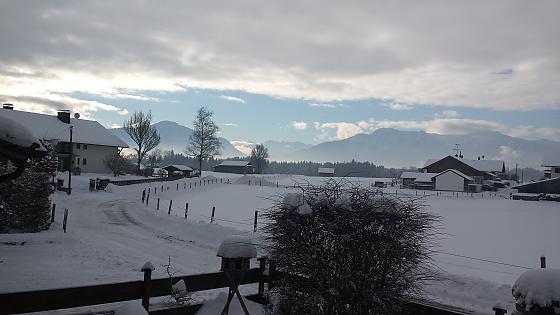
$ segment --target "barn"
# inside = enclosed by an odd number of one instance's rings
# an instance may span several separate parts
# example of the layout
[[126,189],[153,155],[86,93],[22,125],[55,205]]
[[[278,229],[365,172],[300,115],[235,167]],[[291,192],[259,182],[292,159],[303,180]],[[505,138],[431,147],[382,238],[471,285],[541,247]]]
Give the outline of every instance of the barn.
[[435,189],[442,191],[468,191],[469,184],[475,181],[473,178],[457,170],[453,169],[448,169],[432,177],[435,182]]
[[191,177],[193,174],[193,169],[185,165],[169,165],[162,168],[168,172],[168,177]]
[[323,168],[318,168],[318,175],[322,177],[333,177],[335,174],[335,170],[334,168],[330,168],[322,167]]
[[227,160],[229,161],[224,161],[218,165],[214,167],[214,171],[217,172],[229,173],[242,174],[253,174],[254,172],[254,168],[252,164],[248,161],[233,161]]
[[483,180],[493,180],[500,174],[505,172],[505,163],[500,160],[471,160],[453,156],[448,156],[441,159],[429,159],[423,168],[423,172],[432,173],[440,173],[450,169],[458,171],[467,176],[472,177],[475,183],[482,184]]
[[402,182],[401,184],[403,188],[420,189],[426,189],[430,190],[434,188],[432,178],[438,173],[433,173],[411,172],[406,171],[401,174],[400,178]]

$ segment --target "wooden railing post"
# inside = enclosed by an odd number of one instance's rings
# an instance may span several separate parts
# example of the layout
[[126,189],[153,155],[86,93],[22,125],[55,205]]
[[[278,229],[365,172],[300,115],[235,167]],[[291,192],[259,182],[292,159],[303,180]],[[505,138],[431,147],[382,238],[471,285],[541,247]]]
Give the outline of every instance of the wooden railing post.
[[259,263],[260,277],[260,278],[258,286],[258,295],[262,298],[264,294],[264,287],[265,283],[264,278],[264,272],[266,268],[267,258],[268,257],[262,257],[258,258]]
[[156,270],[151,262],[146,262],[141,269],[141,270],[144,274],[143,290],[142,297],[142,306],[146,309],[144,310],[149,311],[149,302],[151,290],[151,277],[152,271]]
[[540,257],[540,260],[541,268],[546,268],[546,258],[544,255]]
[[56,204],[53,203],[52,207],[51,216],[51,223],[53,223],[55,219]]
[[274,281],[276,271],[276,267],[274,261],[270,260],[269,263],[269,276],[268,289],[271,290],[274,286]]
[[508,311],[498,306],[494,306],[496,307],[493,307],[493,311],[495,312],[495,315],[505,315],[507,312]]

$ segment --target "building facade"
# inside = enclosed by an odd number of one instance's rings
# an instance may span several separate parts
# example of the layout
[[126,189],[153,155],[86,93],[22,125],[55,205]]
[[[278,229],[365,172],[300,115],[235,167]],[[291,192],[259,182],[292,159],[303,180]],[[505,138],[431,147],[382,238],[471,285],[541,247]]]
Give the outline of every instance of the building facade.
[[96,121],[74,118],[70,118],[70,111],[59,111],[56,116],[15,110],[11,107],[3,107],[0,111],[0,115],[5,116],[26,126],[33,134],[38,139],[50,142],[54,145],[58,160],[58,171],[74,170],[83,173],[112,173],[105,165],[105,160],[118,154],[122,148],[128,147],[128,145]]

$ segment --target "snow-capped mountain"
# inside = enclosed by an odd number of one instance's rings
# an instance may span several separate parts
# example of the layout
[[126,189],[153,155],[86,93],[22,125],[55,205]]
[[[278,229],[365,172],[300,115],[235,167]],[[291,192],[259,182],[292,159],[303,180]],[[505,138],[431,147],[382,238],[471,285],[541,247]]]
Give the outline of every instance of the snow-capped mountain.
[[[162,150],[173,150],[177,153],[184,153],[187,147],[190,135],[192,134],[193,130],[187,127],[171,121],[162,121],[154,124],[161,138],[161,141],[158,148]],[[222,145],[222,151],[220,157],[235,157],[244,156],[244,154],[239,151],[225,138],[219,138]],[[134,147],[134,144],[132,140],[124,130],[123,128],[118,128],[114,129],[109,129],[117,136],[127,143],[130,147]]]
[[382,128],[370,134],[359,134],[349,138],[337,141],[325,142],[294,153],[289,156],[289,160],[338,161],[348,161],[353,159],[361,161],[370,161],[377,164],[391,167],[422,166],[427,159],[441,157],[447,155],[452,155],[456,144],[460,144],[464,158],[477,159],[480,155],[488,159],[503,159],[506,163],[506,167],[514,168],[516,163],[520,166],[540,167],[545,152],[560,152],[560,142],[545,140],[528,140],[509,136],[496,132],[484,132],[465,135],[444,135],[427,133],[422,131],[404,131],[388,128]]

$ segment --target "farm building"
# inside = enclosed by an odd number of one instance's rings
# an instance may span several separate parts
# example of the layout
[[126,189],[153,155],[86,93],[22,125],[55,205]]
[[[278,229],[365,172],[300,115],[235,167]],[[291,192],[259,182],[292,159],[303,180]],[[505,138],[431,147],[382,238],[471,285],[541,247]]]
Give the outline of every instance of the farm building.
[[449,169],[435,175],[432,179],[435,183],[435,189],[443,191],[468,191],[469,185],[475,181],[472,177],[468,176],[457,170],[453,169]]
[[560,194],[560,177],[554,177],[556,178],[549,179],[533,182],[523,184],[512,187],[512,188],[517,190],[520,193],[546,194]]
[[549,168],[544,172],[545,178],[549,179],[556,178],[560,177],[560,153],[558,152],[552,153],[554,152],[550,152],[546,154],[545,155],[543,159],[542,166]]
[[403,188],[420,189],[433,189],[434,187],[432,179],[438,173],[433,173],[411,172],[403,172],[400,177]]
[[253,174],[254,172],[254,168],[252,164],[248,161],[225,161],[214,167],[214,171],[217,172],[229,173],[244,174]]
[[[58,116],[13,110],[13,105],[5,104],[0,111],[0,115],[18,122],[28,127],[35,137],[52,143],[57,154],[59,171],[78,170],[90,173],[111,173],[104,163],[107,158],[117,155],[123,147],[127,149],[128,145],[96,121],[74,118],[70,118],[70,111],[58,111]],[[72,144],[70,140],[70,133],[72,129]]]
[[318,175],[322,177],[333,177],[335,174],[335,169],[333,168],[328,168],[322,167],[324,168],[318,168]]
[[428,160],[422,170],[427,173],[440,173],[450,169],[456,170],[467,176],[471,177],[476,184],[482,184],[483,180],[493,180],[500,174],[505,172],[505,163],[500,160],[471,160],[453,156],[448,156],[441,159],[432,159]]
[[169,165],[162,168],[168,172],[168,177],[191,177],[193,174],[193,169],[187,166],[183,165]]

